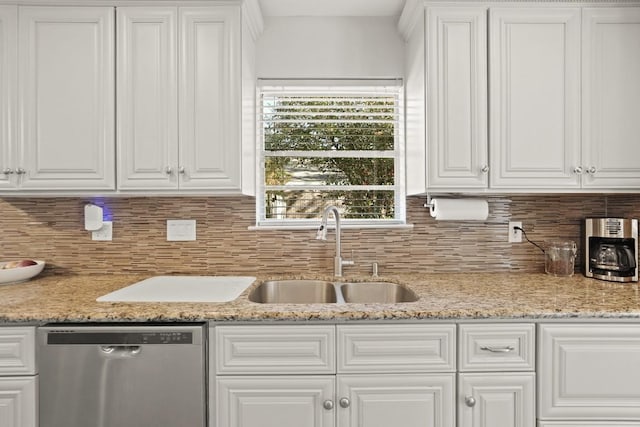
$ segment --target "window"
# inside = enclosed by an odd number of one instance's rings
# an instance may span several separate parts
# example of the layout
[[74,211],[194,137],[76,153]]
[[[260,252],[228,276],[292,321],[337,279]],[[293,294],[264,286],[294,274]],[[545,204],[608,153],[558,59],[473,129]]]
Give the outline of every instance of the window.
[[261,80],[259,86],[259,119],[260,161],[257,204],[258,225],[316,225],[325,207],[331,205],[337,206],[345,224],[372,225],[405,224],[405,204],[403,176],[401,117],[401,80],[369,81],[286,81]]

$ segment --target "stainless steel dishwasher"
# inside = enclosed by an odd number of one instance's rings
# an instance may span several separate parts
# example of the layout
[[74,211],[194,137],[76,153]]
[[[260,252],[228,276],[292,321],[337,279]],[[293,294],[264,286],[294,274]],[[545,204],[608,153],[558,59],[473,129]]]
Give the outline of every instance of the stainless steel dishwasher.
[[205,329],[204,324],[128,325],[72,325],[56,324],[38,328],[39,397],[39,427],[205,427],[206,414]]

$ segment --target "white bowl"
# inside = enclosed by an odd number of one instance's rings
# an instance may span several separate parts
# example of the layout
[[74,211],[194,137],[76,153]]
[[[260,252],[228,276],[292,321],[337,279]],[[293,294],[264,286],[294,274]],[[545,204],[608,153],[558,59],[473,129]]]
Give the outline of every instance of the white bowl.
[[[34,260],[37,264],[29,266],[23,267],[18,267],[7,269],[0,269],[0,285],[7,284],[22,282],[32,278],[39,274],[43,270],[45,266],[45,262],[40,260]],[[7,263],[8,262],[0,262],[0,268]]]

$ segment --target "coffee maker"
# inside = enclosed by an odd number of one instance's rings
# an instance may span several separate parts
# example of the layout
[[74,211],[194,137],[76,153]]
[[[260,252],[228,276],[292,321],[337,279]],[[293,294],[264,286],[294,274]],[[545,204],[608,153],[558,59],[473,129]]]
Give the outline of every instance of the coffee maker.
[[606,218],[586,218],[585,223],[585,276],[608,281],[621,282],[638,282],[638,219]]

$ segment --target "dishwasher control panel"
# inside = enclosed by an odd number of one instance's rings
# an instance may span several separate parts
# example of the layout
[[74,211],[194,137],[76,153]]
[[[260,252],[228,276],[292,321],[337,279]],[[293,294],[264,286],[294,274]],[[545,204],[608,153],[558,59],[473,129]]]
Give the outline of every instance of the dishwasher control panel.
[[89,345],[132,345],[155,344],[193,344],[193,332],[175,331],[149,332],[83,332],[71,330],[65,331],[49,331],[47,335],[47,344],[52,345],[86,344]]

